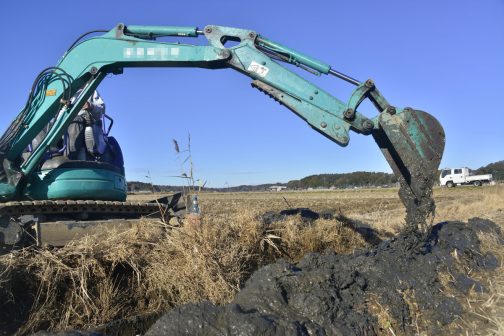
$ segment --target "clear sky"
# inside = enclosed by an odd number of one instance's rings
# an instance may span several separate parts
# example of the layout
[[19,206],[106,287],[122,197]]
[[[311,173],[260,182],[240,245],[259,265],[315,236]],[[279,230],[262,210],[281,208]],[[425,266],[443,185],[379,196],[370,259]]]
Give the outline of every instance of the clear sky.
[[[474,168],[504,159],[504,109],[501,103],[504,72],[504,0],[342,1],[129,1],[0,0],[0,32],[2,76],[0,95],[0,126],[2,132],[23,106],[34,78],[43,68],[54,65],[73,41],[82,33],[96,29],[111,29],[120,22],[132,25],[174,25],[203,27],[208,24],[252,29],[264,36],[325,61],[334,68],[360,80],[373,78],[382,94],[395,106],[410,106],[434,114],[444,126],[447,138],[442,167],[468,166]],[[349,147],[343,148],[318,134],[292,113],[250,86],[250,79],[232,70],[176,69],[125,69],[125,74],[105,79],[99,89],[107,105],[107,111],[115,120],[113,133],[122,145],[128,180],[144,180],[149,171],[155,184],[180,184],[181,180],[169,176],[180,174],[180,161],[173,149],[171,139],[176,138],[183,147],[190,132],[195,176],[207,180],[212,187],[287,181],[311,174],[349,172],[358,170],[391,172],[372,138],[352,133]],[[332,76],[316,77],[304,71],[304,76],[346,102],[352,90],[351,86]],[[361,112],[373,117],[378,112],[364,108]],[[204,37],[180,41],[204,43]]]

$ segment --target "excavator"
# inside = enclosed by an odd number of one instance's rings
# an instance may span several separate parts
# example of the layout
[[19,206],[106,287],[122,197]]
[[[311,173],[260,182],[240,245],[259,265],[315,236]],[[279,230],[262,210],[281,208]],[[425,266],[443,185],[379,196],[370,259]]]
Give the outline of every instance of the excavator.
[[[359,81],[334,69],[328,64],[260,35],[256,31],[212,25],[200,29],[196,27],[127,25],[120,23],[110,30],[95,30],[82,35],[72,44],[55,66],[44,69],[36,77],[25,105],[0,139],[0,245],[11,247],[39,244],[59,246],[97,226],[114,226],[154,214],[163,217],[176,216],[184,211],[183,196],[177,194],[150,202],[128,202],[124,164],[119,144],[109,133],[114,120],[105,114],[99,124],[102,128],[98,141],[94,123],[79,113],[92,98],[98,86],[106,76],[123,74],[124,68],[153,67],[193,67],[209,69],[233,69],[250,78],[252,86],[287,108],[306,121],[310,127],[341,146],[349,144],[349,131],[372,136],[400,183],[399,195],[407,210],[406,221],[414,226],[422,226],[434,210],[432,187],[443,152],[445,139],[443,128],[431,114],[408,107],[402,108],[389,104],[372,80]],[[316,75],[331,75],[356,86],[346,104],[292,70],[293,65]],[[358,111],[359,105],[367,98],[379,112],[375,117],[367,117]],[[182,39],[197,38],[204,35],[208,43],[200,45],[167,42],[165,37]],[[96,151],[96,142],[105,142],[104,150]]]

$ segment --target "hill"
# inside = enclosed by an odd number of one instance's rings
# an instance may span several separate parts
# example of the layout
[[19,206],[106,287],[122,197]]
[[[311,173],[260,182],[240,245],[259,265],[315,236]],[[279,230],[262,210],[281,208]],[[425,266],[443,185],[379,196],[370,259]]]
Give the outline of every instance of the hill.
[[[290,189],[327,188],[342,188],[367,187],[389,185],[396,183],[396,179],[394,175],[380,172],[351,172],[353,173],[331,174],[321,174],[308,176],[298,180],[292,180],[287,183],[272,183],[257,185],[243,185],[225,188],[204,188],[208,191],[230,192],[245,191],[264,191],[273,185],[278,186],[285,186]],[[134,181],[128,183],[128,192],[169,192],[180,191],[184,188],[181,186],[159,185],[152,185],[148,183]]]
[[476,173],[481,174],[492,174],[494,179],[495,180],[500,181],[504,181],[504,160],[502,160],[497,162],[491,163],[487,165],[476,170]]
[[308,176],[298,180],[289,181],[287,184],[288,188],[293,189],[320,188],[329,188],[333,187],[338,188],[347,188],[360,187],[375,186],[390,185],[396,183],[397,180],[393,174],[391,174],[380,172],[367,172],[362,171],[358,172],[337,174],[321,174]]
[[[181,191],[187,186],[158,185],[152,185],[149,183],[134,181],[128,183],[128,192],[174,192]],[[272,184],[272,183],[256,185],[245,185],[235,186],[223,188],[210,188],[206,187],[203,189],[207,191],[226,192],[238,192],[259,191],[263,191],[268,190],[269,187],[275,185],[286,186],[287,183],[279,183]]]
[[[275,185],[280,186],[285,186],[289,189],[328,188],[374,187],[394,184],[398,182],[393,174],[378,172],[371,172],[359,171],[359,172],[332,174],[319,174],[307,176],[298,180],[292,180],[286,183],[270,183],[258,185],[245,185],[223,188],[204,188],[208,191],[230,192],[245,191],[265,191],[271,186]],[[133,181],[128,183],[128,191],[131,192],[153,191],[158,192],[168,192],[181,191],[184,186],[158,185],[152,185],[149,183]],[[500,181],[504,181],[504,160],[496,162],[483,166],[474,171],[478,174],[492,174],[495,180]]]

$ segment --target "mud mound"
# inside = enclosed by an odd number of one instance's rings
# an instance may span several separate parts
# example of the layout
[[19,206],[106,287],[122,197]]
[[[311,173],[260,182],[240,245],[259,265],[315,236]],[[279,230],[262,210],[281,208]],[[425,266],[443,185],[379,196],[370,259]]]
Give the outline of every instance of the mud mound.
[[312,223],[316,220],[321,218],[330,220],[334,218],[335,211],[327,210],[319,213],[312,210],[308,208],[294,208],[290,209],[286,209],[278,212],[274,211],[269,211],[259,216],[259,220],[265,224],[269,225],[275,222],[280,222],[286,219],[291,216],[299,215],[302,221],[306,223]]
[[484,291],[484,286],[468,275],[468,270],[471,274],[498,267],[498,261],[493,255],[481,253],[479,240],[476,233],[480,231],[494,232],[502,237],[498,227],[492,222],[480,219],[472,219],[468,223],[456,222],[440,223],[433,227],[428,236],[409,234],[379,243],[372,248],[348,255],[326,254],[307,254],[296,266],[281,260],[260,269],[248,280],[244,289],[239,292],[231,304],[224,306],[216,306],[208,302],[181,306],[164,315],[150,329],[146,335],[258,335],[374,335],[390,329],[400,334],[413,334],[418,332],[452,334],[461,333],[451,323],[464,312],[458,297],[462,299],[469,290]]
[[390,233],[384,232],[378,232],[369,226],[369,225],[354,219],[348,218],[341,213],[337,213],[335,209],[326,209],[319,212],[316,212],[308,208],[290,208],[278,212],[274,211],[268,211],[257,218],[266,226],[281,222],[286,220],[290,217],[299,216],[299,219],[306,225],[312,225],[317,219],[330,220],[335,220],[340,223],[345,227],[353,231],[357,234],[368,244],[375,245],[381,242],[382,240],[380,236],[386,236],[391,237]]

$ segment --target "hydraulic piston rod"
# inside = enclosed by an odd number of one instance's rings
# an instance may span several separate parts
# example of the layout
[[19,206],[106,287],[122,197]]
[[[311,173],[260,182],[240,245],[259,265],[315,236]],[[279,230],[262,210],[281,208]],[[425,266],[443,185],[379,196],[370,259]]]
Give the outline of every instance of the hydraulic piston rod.
[[267,52],[272,53],[283,61],[296,65],[302,65],[323,74],[330,74],[357,86],[361,84],[361,82],[353,78],[338,71],[332,69],[330,65],[292,49],[281,44],[259,36],[256,42],[259,49],[263,49]]
[[125,34],[129,35],[145,37],[153,38],[157,37],[168,36],[195,37],[199,36],[197,32],[198,28],[196,27],[170,26],[142,26],[132,25],[125,28]]

